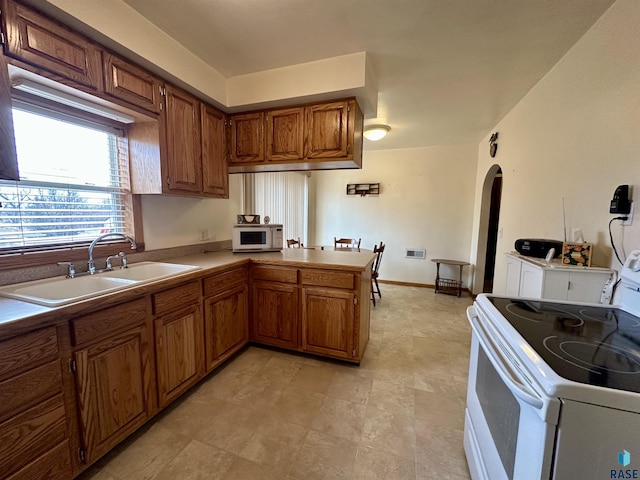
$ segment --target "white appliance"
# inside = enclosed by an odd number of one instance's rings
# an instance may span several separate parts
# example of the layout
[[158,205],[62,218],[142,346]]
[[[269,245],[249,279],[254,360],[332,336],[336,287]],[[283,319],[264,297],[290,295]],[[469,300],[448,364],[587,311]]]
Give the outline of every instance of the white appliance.
[[472,339],[464,432],[464,447],[472,479],[477,480],[602,480],[614,478],[640,478],[640,250],[631,253],[621,271],[621,282],[614,295],[614,306],[588,303],[505,297],[481,294],[466,312],[472,327]]
[[249,252],[272,251],[281,251],[283,248],[283,225],[279,224],[237,224],[233,226],[232,239],[232,248],[233,252]]

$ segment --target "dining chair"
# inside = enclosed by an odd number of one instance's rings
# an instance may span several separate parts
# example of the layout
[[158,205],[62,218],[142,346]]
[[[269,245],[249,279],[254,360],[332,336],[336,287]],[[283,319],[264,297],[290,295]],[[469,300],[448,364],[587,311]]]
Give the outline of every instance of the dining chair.
[[371,281],[371,299],[375,308],[376,302],[375,296],[376,292],[381,299],[381,293],[380,288],[378,282],[379,270],[383,253],[386,245],[382,242],[380,242],[380,245],[374,245],[373,251],[376,255],[372,268]]
[[287,242],[287,248],[301,248],[305,246],[301,243],[299,236],[296,241],[296,239],[288,239]]
[[361,238],[356,239],[352,238],[338,238],[334,237],[334,248],[360,248]]

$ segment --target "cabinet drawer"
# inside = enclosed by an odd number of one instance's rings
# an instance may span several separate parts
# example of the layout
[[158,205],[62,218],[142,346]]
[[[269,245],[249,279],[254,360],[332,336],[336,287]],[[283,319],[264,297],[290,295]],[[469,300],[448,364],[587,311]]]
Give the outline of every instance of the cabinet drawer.
[[286,283],[297,283],[297,270],[295,269],[278,267],[262,266],[254,266],[252,269],[252,278],[255,280],[270,281]]
[[301,282],[306,285],[324,286],[337,288],[352,289],[354,288],[354,283],[355,275],[351,273],[330,271],[316,270],[301,270]]
[[182,306],[199,302],[200,296],[200,281],[194,281],[184,285],[167,290],[153,295],[153,304],[154,314],[166,312]]
[[92,341],[107,336],[112,335],[119,330],[135,326],[145,322],[147,313],[146,302],[143,298],[113,307],[111,307],[70,321],[72,342],[74,346]]
[[209,277],[204,280],[204,295],[209,296],[214,294],[221,290],[226,289],[237,283],[246,282],[247,280],[247,268],[238,268]]
[[6,480],[38,480],[42,479],[53,480],[68,480],[72,475],[72,471],[70,458],[68,441],[65,440],[63,443],[41,456]]
[[0,379],[4,379],[21,372],[26,371],[35,366],[58,358],[58,353],[57,336],[55,327],[49,327],[12,338],[0,342]]
[[60,392],[62,388],[62,380],[59,361],[55,360],[46,364],[23,373],[0,383],[0,421],[19,413]]
[[34,407],[0,425],[0,478],[5,478],[10,474],[15,472],[58,445],[66,439],[66,428],[65,413],[62,395],[59,395]]

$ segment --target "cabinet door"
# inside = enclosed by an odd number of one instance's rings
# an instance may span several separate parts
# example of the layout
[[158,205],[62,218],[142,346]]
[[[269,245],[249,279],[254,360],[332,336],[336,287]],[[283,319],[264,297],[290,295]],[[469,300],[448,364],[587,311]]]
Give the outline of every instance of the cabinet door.
[[231,162],[236,163],[259,162],[264,160],[263,112],[235,115],[231,119]]
[[542,291],[540,298],[565,301],[567,298],[570,282],[570,274],[568,271],[564,270],[544,269],[544,279]]
[[207,104],[201,103],[201,118],[202,130],[201,134],[202,142],[202,175],[203,193],[216,198],[229,198],[229,182],[227,160],[226,123],[226,118],[223,113]]
[[11,96],[10,91],[10,84],[6,60],[4,56],[0,53],[0,179],[11,180],[19,180],[18,166],[13,125]]
[[204,368],[202,318],[199,306],[191,306],[159,318],[155,319],[155,339],[159,407],[163,407],[168,404],[201,378]]
[[520,281],[521,273],[522,261],[507,254],[506,259],[506,276],[505,295],[510,296],[520,296]]
[[302,349],[305,351],[334,357],[347,359],[352,358],[355,354],[354,338],[355,296],[353,292],[333,289],[304,287],[302,291]]
[[338,158],[347,157],[349,153],[348,133],[349,101],[341,101],[311,106],[307,107],[307,158]]
[[541,298],[543,289],[543,276],[544,276],[542,268],[531,265],[524,261],[521,268],[520,289],[519,287],[520,296],[530,298]]
[[297,336],[298,289],[297,285],[268,282],[253,282],[252,318],[253,330],[253,339],[262,343],[289,348],[297,348],[298,343]]
[[86,462],[90,463],[102,455],[143,424],[149,416],[147,392],[150,378],[149,364],[151,360],[149,356],[146,326],[142,325],[126,332],[101,341],[87,348],[75,352],[78,401],[80,413],[82,442],[86,450]]
[[248,287],[243,284],[209,298],[205,299],[205,318],[206,368],[208,372],[218,364],[221,357],[229,355],[247,343],[248,339]]
[[266,115],[266,152],[267,160],[298,160],[304,158],[304,108],[298,107],[269,111]]
[[190,192],[197,193],[202,190],[201,148],[200,127],[200,103],[195,97],[171,85],[166,85],[166,145],[167,149],[166,162],[166,181],[169,194],[173,191],[179,193]]
[[103,60],[104,64],[105,92],[117,98],[155,113],[159,113],[161,109],[161,99],[162,80],[121,58],[115,56],[111,54],[105,53]]
[[6,36],[5,51],[9,55],[57,74],[61,76],[97,90],[102,89],[102,60],[99,46],[55,21],[51,20],[28,8],[15,2],[4,0],[2,11],[5,23],[5,30]]
[[602,291],[606,282],[610,279],[611,272],[604,271],[588,271],[572,272],[569,273],[569,280],[567,296],[567,300],[574,301],[594,303],[598,303],[601,301]]

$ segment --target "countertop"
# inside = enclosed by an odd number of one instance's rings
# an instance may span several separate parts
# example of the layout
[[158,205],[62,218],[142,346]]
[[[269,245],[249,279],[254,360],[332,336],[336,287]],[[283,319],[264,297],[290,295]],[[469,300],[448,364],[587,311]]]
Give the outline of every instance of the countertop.
[[516,252],[510,252],[507,254],[513,257],[543,268],[550,268],[559,270],[582,271],[594,271],[611,272],[612,270],[608,268],[591,266],[593,267],[577,266],[571,266],[562,264],[560,258],[555,258],[550,261],[546,261],[544,258],[540,258],[522,255]]
[[337,270],[364,271],[374,260],[375,254],[369,250],[362,249],[358,252],[347,251],[304,249],[285,249],[280,252],[236,253],[226,250],[179,257],[174,257],[161,261],[171,263],[198,266],[200,269],[152,282],[145,283],[85,300],[53,308],[34,304],[0,296],[0,338],[57,322],[70,315],[82,314],[104,306],[135,298],[163,288],[169,288],[185,281],[202,277],[235,266],[252,263],[261,263],[306,268],[328,268]]

